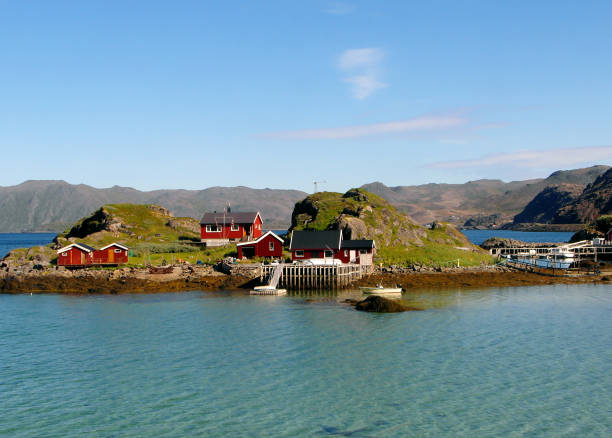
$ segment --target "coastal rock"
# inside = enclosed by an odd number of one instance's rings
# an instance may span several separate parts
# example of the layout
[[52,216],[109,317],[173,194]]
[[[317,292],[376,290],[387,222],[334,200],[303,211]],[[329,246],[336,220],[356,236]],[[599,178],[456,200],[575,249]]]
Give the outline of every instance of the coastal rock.
[[400,302],[395,300],[391,300],[380,296],[373,295],[368,297],[364,300],[357,303],[356,302],[355,309],[360,311],[382,313],[394,313],[415,310],[422,310],[415,308],[406,306]]

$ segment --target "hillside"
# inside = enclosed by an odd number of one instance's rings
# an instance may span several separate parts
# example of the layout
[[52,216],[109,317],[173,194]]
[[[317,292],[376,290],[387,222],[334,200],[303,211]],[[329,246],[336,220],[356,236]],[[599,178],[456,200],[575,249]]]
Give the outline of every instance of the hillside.
[[[409,214],[417,223],[426,223],[436,220],[448,221],[460,227],[471,219],[480,226],[498,226],[503,223],[512,221],[514,216],[522,211],[528,203],[546,187],[564,184],[575,184],[585,186],[609,169],[609,166],[593,166],[588,168],[554,172],[546,178],[520,181],[504,182],[500,180],[483,180],[471,181],[464,184],[429,184],[414,186],[404,186],[388,187],[379,182],[364,185],[362,188],[384,198],[403,212]],[[490,218],[496,222],[487,223],[486,218]]]
[[352,189],[344,194],[328,192],[322,192],[309,196],[296,204],[292,216],[291,230],[326,230],[341,229],[346,238],[357,239],[374,239],[377,246],[377,261],[387,264],[397,264],[402,265],[419,263],[431,265],[441,265],[455,263],[459,258],[464,265],[472,265],[490,261],[490,257],[478,248],[470,244],[466,237],[450,224],[438,224],[432,229],[428,229],[415,223],[410,217],[401,213],[387,201],[381,197],[361,189]]
[[612,169],[609,170],[597,178],[593,183],[588,185],[580,195],[576,199],[559,209],[554,215],[551,221],[553,223],[588,223],[596,220],[599,216],[603,215],[612,214]]
[[144,192],[131,188],[115,186],[111,188],[100,189],[85,185],[73,185],[63,181],[27,181],[16,186],[0,187],[0,232],[45,231],[60,232],[77,220],[106,204],[130,203],[135,204],[157,204],[173,211],[180,216],[199,218],[205,210],[221,210],[230,202],[234,210],[259,210],[263,215],[265,226],[271,228],[284,228],[288,226],[293,204],[306,195],[303,191],[291,190],[253,189],[246,187],[213,187],[202,190],[160,190]]

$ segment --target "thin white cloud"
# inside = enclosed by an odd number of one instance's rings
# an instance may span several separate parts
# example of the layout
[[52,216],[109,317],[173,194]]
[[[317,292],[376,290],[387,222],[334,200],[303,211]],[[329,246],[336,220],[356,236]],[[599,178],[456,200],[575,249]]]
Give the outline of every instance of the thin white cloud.
[[338,67],[347,75],[343,80],[351,85],[352,96],[359,100],[362,100],[374,93],[377,90],[388,86],[380,80],[380,64],[384,58],[384,51],[379,48],[363,48],[361,49],[352,49],[344,51],[340,56],[338,60]]
[[539,168],[568,166],[599,162],[612,162],[612,146],[600,146],[598,147],[562,148],[546,150],[530,150],[490,155],[474,160],[466,160],[444,161],[430,164],[429,167],[445,169],[477,168],[503,166],[506,167],[510,166],[517,168]]
[[288,131],[273,132],[262,134],[263,137],[281,139],[340,139],[399,133],[411,133],[416,132],[445,130],[460,127],[467,124],[468,120],[462,117],[448,115],[450,116],[425,116],[399,121],[365,125],[359,125],[331,128]]
[[342,2],[334,2],[329,5],[325,12],[331,15],[346,15],[352,13],[355,8],[353,4]]

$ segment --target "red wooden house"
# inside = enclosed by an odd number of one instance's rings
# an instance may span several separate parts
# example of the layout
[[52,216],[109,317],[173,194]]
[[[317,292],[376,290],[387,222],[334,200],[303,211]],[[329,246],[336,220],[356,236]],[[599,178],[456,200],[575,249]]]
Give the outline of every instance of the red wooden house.
[[281,258],[283,249],[283,239],[271,231],[268,231],[257,239],[253,241],[237,243],[238,259],[258,257],[271,258]]
[[83,243],[74,243],[58,250],[57,249],[58,259],[58,266],[83,266],[90,265],[92,260],[95,249]]
[[207,244],[205,246],[221,246],[232,242],[257,240],[263,233],[263,221],[259,212],[232,212],[228,208],[228,211],[221,212],[205,213],[200,221],[201,229],[201,241]]
[[129,248],[125,246],[121,245],[117,243],[112,243],[98,250],[94,250],[92,262],[94,264],[122,264],[128,262],[128,256]]
[[88,245],[81,243],[74,243],[58,250],[57,249],[58,259],[58,266],[64,266],[79,267],[101,265],[116,265],[128,262],[128,254],[129,248],[117,243],[113,243],[98,250]]
[[342,263],[369,265],[373,264],[373,258],[375,250],[375,244],[373,240],[344,240],[341,229],[331,231],[293,231],[290,244],[290,248],[293,261],[307,260],[330,264],[337,260]]

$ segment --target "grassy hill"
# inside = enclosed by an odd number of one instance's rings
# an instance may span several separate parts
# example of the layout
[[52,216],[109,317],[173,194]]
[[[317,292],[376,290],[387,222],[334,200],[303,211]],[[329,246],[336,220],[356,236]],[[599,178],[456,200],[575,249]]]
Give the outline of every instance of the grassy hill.
[[169,210],[157,205],[121,204],[105,205],[56,236],[53,243],[48,246],[14,250],[7,256],[18,262],[39,261],[52,261],[56,259],[56,249],[79,241],[98,249],[114,241],[130,247],[130,265],[139,265],[147,263],[161,264],[163,260],[170,262],[180,259],[193,263],[199,260],[205,263],[213,263],[218,259],[236,252],[235,244],[220,248],[203,249],[198,245],[189,244],[199,241],[199,221],[188,217],[175,217]]
[[385,199],[362,189],[352,189],[344,194],[329,192],[322,192],[314,194],[297,203],[294,207],[291,230],[325,230],[342,229],[345,238],[358,239],[374,239],[377,246],[377,261],[386,264],[408,265],[413,264],[442,265],[456,264],[458,258],[461,265],[476,265],[483,262],[490,263],[492,259],[479,248],[471,244],[464,235],[450,224],[439,223],[432,229],[428,229],[415,223],[411,218],[400,212]]

